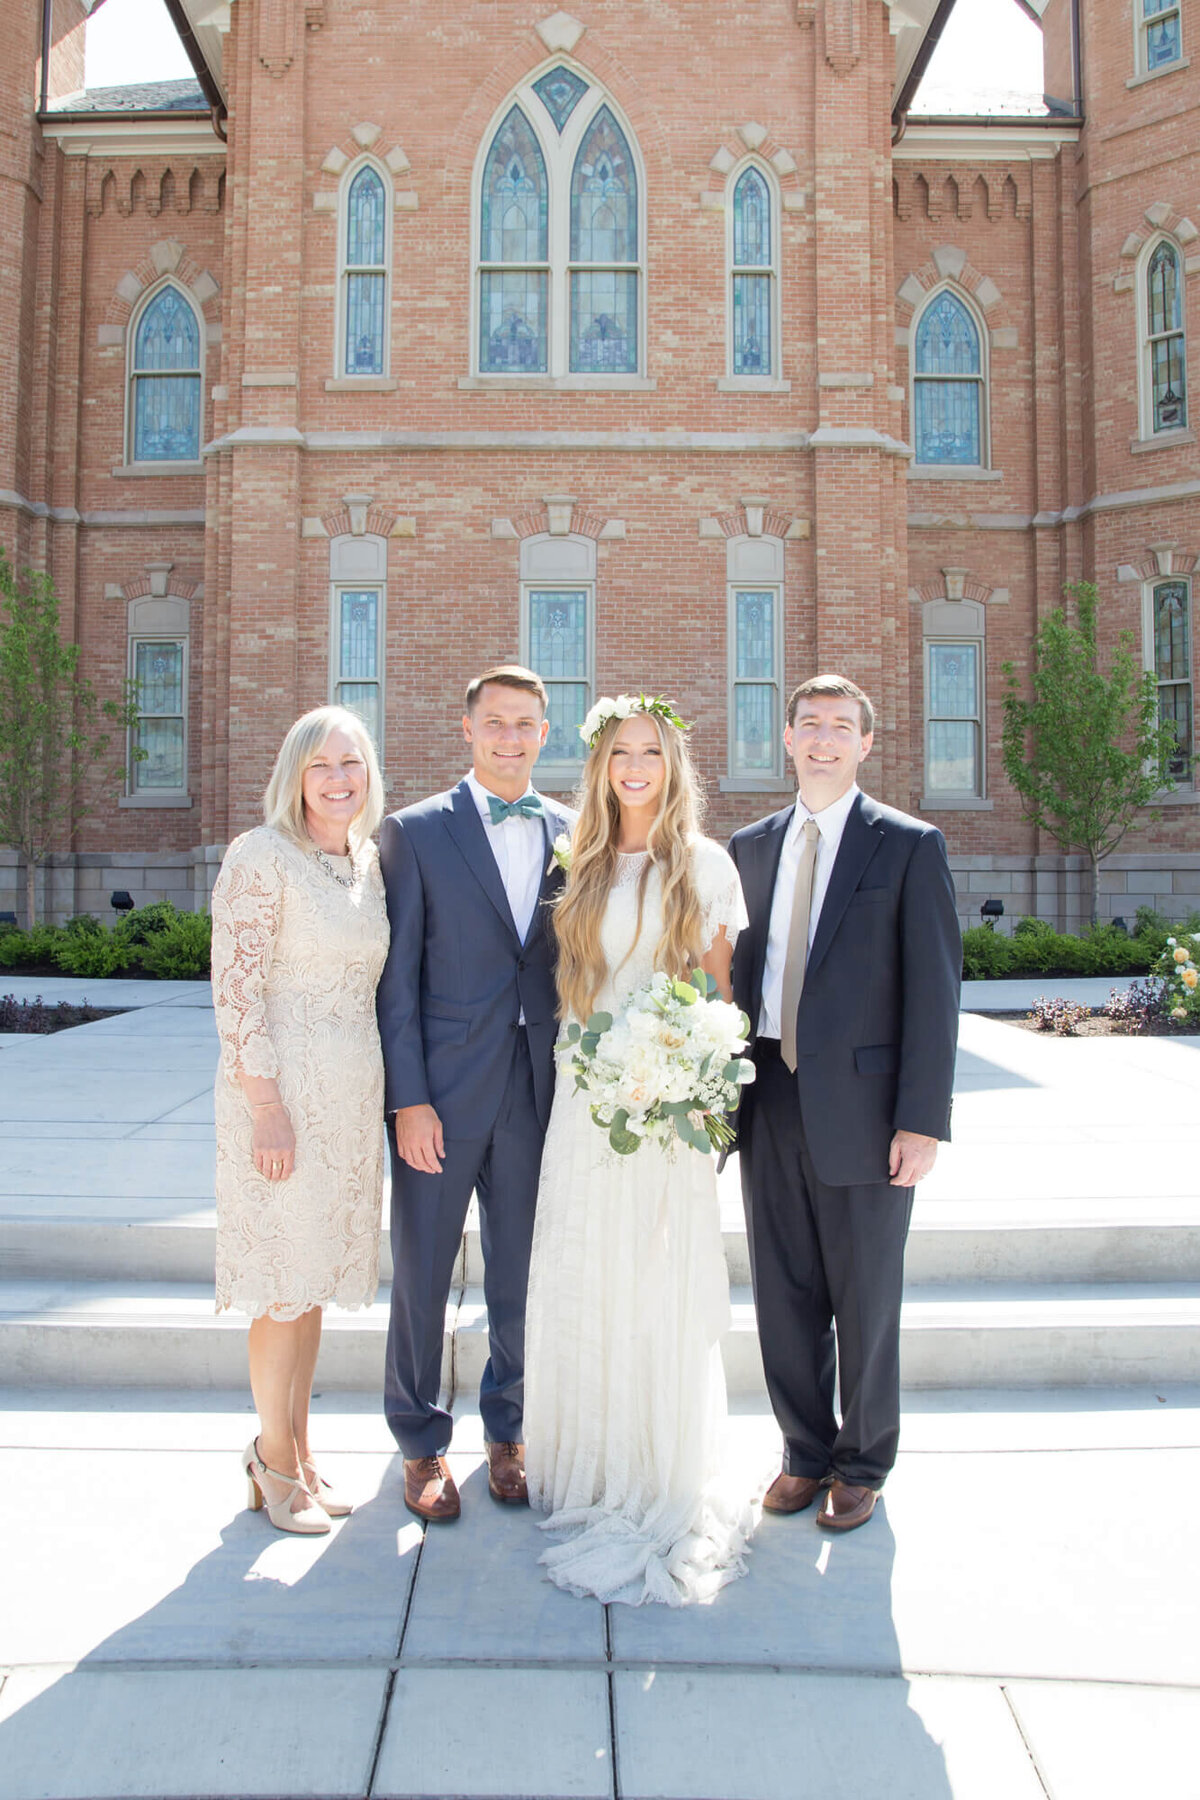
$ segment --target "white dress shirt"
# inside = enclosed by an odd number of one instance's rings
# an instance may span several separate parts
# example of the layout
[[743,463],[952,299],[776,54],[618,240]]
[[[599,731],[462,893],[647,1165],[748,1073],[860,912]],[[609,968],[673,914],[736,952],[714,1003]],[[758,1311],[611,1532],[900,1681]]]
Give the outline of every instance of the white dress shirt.
[[818,927],[820,915],[847,818],[860,791],[854,783],[846,793],[818,813],[811,813],[799,796],[786,832],[774,889],[765,958],[758,1035],[779,1039],[784,964],[786,959],[797,870],[804,841],[804,823],[812,817],[819,829],[809,920],[808,943],[810,951]]
[[[505,891],[520,940],[524,943],[534,916],[547,857],[542,817],[511,816],[498,824],[491,823],[488,790],[479,782],[472,769],[464,779],[476,803]],[[531,785],[524,792],[533,793]]]

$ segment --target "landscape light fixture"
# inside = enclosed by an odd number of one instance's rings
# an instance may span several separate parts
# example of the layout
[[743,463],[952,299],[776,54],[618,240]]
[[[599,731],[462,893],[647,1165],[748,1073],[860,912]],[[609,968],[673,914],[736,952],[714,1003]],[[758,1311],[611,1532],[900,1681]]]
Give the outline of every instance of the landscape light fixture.
[[110,906],[116,913],[127,913],[134,910],[134,902],[128,890],[114,890],[110,897]]
[[989,897],[982,905],[980,909],[981,915],[985,923],[994,931],[996,925],[996,921],[1004,915],[1004,905],[1001,900]]
[[15,910],[0,910],[0,927],[16,926],[17,922],[17,916]]

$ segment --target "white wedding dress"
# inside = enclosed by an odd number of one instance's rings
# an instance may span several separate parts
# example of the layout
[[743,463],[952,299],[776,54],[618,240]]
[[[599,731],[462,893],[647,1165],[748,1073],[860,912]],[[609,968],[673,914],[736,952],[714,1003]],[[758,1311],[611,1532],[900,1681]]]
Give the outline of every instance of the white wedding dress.
[[[542,1164],[528,1296],[524,1421],[528,1488],[532,1505],[548,1513],[542,1528],[564,1537],[540,1557],[558,1586],[608,1602],[681,1604],[708,1598],[742,1572],[751,1517],[747,1483],[732,1484],[725,1469],[727,1406],[720,1341],[730,1319],[714,1160],[680,1144],[673,1158],[649,1142],[626,1158],[613,1153],[567,1069],[560,1069]],[[646,856],[622,856],[601,931],[608,976],[595,1007],[616,1014],[630,993],[649,979],[662,924],[659,876],[650,869],[641,931],[634,945],[638,886]],[[736,869],[723,848],[702,837],[693,843],[693,871],[702,906],[706,950],[723,925],[731,943],[747,920]]]

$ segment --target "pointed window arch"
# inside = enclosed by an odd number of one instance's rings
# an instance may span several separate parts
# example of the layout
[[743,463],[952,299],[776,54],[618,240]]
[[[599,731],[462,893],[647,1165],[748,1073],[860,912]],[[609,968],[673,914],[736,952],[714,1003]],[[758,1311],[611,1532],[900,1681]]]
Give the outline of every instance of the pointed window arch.
[[130,462],[193,462],[199,459],[202,415],[203,341],[198,313],[181,287],[169,281],[154,289],[130,320],[127,455]]
[[480,376],[636,378],[640,370],[644,296],[642,287],[643,193],[636,144],[609,97],[580,73],[559,62],[515,92],[481,151],[476,188],[477,219],[476,364]]
[[728,236],[730,333],[729,372],[734,377],[770,377],[777,373],[778,302],[776,202],[774,184],[761,166],[751,162],[733,176]]
[[1187,362],[1182,259],[1174,242],[1164,237],[1154,241],[1146,255],[1141,306],[1144,330],[1141,361],[1142,427],[1144,437],[1187,427]]
[[932,296],[916,319],[913,337],[913,430],[916,464],[984,467],[987,460],[987,391],[984,330],[965,298],[945,287]]
[[1176,785],[1188,788],[1195,785],[1194,698],[1192,632],[1192,580],[1184,576],[1150,582],[1144,591],[1145,665],[1155,676],[1160,720],[1173,726],[1175,746],[1167,759],[1165,773]]
[[343,182],[340,233],[338,372],[344,376],[380,377],[387,373],[390,307],[388,289],[390,227],[389,186],[376,166],[368,160],[347,171]]

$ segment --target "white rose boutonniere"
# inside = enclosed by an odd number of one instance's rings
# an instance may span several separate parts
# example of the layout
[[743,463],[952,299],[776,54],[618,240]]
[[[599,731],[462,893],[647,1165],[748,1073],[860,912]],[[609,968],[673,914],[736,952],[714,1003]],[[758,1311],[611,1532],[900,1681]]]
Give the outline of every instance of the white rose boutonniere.
[[569,874],[572,860],[571,840],[568,834],[564,832],[558,834],[553,843],[551,857],[551,867],[556,866],[565,874]]

